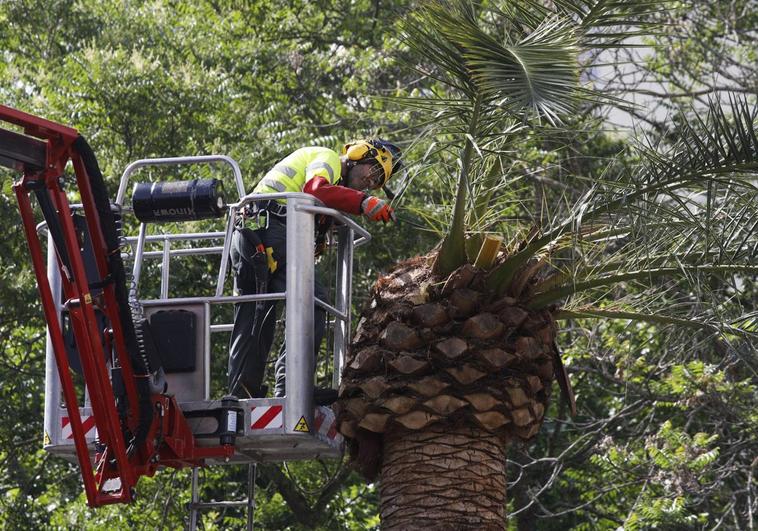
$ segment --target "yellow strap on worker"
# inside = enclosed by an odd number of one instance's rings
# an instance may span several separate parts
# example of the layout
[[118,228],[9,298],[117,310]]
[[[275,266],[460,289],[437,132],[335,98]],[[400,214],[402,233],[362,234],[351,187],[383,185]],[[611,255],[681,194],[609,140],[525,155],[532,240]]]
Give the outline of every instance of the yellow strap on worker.
[[268,266],[270,273],[274,273],[277,269],[278,265],[277,261],[273,258],[273,249],[272,247],[268,247],[267,246],[266,251]]

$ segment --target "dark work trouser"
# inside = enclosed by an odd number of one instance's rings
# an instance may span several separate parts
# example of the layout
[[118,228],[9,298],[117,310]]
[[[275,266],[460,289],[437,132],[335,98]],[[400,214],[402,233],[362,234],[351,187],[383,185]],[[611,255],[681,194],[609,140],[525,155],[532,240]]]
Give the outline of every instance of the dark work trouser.
[[[262,396],[261,387],[268,357],[274,339],[278,306],[278,301],[262,301],[235,304],[234,326],[230,342],[230,354],[228,370],[229,378],[241,371],[238,385],[229,391],[238,396]],[[277,269],[269,276],[268,289],[269,293],[286,291],[286,225],[271,215],[268,229],[260,229],[258,233],[265,246],[273,248],[273,258],[277,263]],[[275,366],[276,382],[274,396],[285,396],[286,345],[283,343]],[[314,314],[314,357],[318,352],[320,345],[325,333],[325,310],[316,304]],[[244,248],[244,240],[234,237],[231,244],[232,266],[236,274],[235,257],[251,251]],[[327,292],[317,279],[314,286],[315,297],[327,302]],[[236,282],[236,288],[241,295],[255,293],[254,287],[244,282]],[[257,304],[263,305],[258,313],[262,319],[262,323],[255,323]]]

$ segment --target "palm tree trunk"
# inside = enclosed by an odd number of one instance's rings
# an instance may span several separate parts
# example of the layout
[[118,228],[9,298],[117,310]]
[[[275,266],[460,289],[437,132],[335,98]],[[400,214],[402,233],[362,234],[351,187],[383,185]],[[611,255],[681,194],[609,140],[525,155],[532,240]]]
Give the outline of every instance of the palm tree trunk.
[[506,500],[505,445],[500,437],[474,427],[445,429],[431,427],[410,433],[406,431],[385,434],[384,451],[380,488],[382,529],[390,531],[414,529],[435,530],[502,530],[506,528],[505,509]]

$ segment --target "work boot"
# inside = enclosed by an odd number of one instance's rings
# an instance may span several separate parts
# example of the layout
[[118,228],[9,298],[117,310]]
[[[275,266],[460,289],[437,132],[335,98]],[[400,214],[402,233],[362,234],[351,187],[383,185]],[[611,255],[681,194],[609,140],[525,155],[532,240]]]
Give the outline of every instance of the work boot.
[[326,406],[330,405],[336,401],[338,397],[338,391],[334,389],[328,388],[314,388],[314,404],[320,406]]
[[[338,399],[338,391],[330,388],[314,388],[314,405],[321,406],[326,406],[332,404]],[[274,398],[283,398],[285,395],[285,389],[282,387],[281,389],[277,387],[274,394]]]

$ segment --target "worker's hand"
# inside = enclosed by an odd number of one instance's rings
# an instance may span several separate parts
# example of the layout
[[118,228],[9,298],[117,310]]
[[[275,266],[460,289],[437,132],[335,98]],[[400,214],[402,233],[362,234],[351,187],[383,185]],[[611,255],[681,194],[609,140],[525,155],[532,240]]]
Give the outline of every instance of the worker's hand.
[[361,202],[361,208],[363,215],[364,215],[373,221],[382,221],[387,222],[391,220],[396,221],[394,210],[382,199],[372,196],[368,196]]

